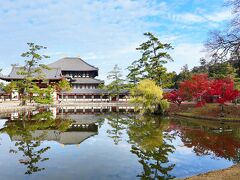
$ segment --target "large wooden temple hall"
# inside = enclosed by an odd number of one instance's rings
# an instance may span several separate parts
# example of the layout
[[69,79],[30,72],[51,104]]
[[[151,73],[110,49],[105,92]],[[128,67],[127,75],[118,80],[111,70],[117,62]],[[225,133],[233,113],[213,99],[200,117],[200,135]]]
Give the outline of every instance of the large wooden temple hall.
[[[102,102],[115,101],[117,97],[110,97],[110,93],[102,89],[98,88],[99,85],[104,83],[104,81],[95,78],[98,76],[98,68],[91,65],[86,62],[80,58],[76,57],[66,57],[47,65],[50,69],[49,70],[45,69],[43,73],[45,74],[45,81],[47,80],[49,83],[60,80],[64,78],[70,82],[72,90],[67,92],[56,92],[57,97],[56,98],[60,101],[91,101]],[[19,67],[13,66],[10,74],[5,76],[3,75],[0,76],[0,79],[10,82],[11,81],[16,81],[25,78],[17,73]],[[127,101],[127,96],[126,92],[122,92],[119,97],[119,101]],[[11,98],[14,100],[18,100],[18,95],[15,93],[13,93]],[[7,93],[0,91],[5,97]]]

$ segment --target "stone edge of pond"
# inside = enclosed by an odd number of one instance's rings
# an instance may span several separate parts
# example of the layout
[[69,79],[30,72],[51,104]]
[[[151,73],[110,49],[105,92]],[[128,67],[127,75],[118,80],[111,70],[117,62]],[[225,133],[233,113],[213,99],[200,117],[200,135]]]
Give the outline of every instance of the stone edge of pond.
[[205,116],[199,116],[183,113],[175,113],[174,116],[177,116],[189,118],[199,119],[203,120],[214,121],[229,122],[233,122],[240,123],[240,117],[238,118],[220,118]]
[[213,179],[222,180],[239,180],[240,174],[240,164],[236,164],[232,166],[224,169],[210,171],[205,173],[197,174],[199,175],[191,176],[186,178],[182,178],[182,180],[215,180]]
[[34,110],[40,108],[58,107],[64,107],[81,106],[115,106],[123,106],[134,107],[134,105],[129,103],[123,102],[106,103],[88,102],[76,102],[74,103],[68,103],[47,105],[33,104],[25,106],[10,106],[7,104],[5,104],[9,107],[0,107],[0,114],[2,114],[16,112],[30,110]]

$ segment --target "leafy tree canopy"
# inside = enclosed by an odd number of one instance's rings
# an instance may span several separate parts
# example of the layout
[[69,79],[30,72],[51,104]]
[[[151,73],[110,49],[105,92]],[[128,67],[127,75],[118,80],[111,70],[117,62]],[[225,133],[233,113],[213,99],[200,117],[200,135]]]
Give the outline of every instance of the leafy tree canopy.
[[142,108],[141,111],[141,112],[146,113],[151,113],[164,114],[166,110],[169,106],[169,103],[164,99],[163,98],[163,92],[160,86],[157,86],[155,82],[152,80],[147,79],[140,81],[138,85],[131,90],[131,102],[135,104],[136,104],[136,110],[139,110],[140,106]]

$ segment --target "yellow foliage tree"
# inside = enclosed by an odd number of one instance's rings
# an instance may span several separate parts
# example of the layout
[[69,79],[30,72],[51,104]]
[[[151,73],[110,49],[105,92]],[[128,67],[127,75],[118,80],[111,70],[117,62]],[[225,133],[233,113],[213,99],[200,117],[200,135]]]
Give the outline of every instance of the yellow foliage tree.
[[147,79],[140,81],[138,85],[131,90],[131,98],[130,102],[134,103],[135,104],[135,108],[136,110],[140,110],[143,113],[149,113],[160,114],[164,114],[167,109],[169,108],[169,102],[168,104],[167,100],[163,99],[163,91],[161,87],[156,85],[156,84],[154,81]]

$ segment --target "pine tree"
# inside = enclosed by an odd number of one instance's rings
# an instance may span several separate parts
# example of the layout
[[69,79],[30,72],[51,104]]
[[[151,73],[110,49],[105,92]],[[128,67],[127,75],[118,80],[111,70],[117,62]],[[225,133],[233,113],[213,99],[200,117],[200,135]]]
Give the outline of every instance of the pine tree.
[[123,76],[121,71],[122,71],[120,67],[116,64],[113,69],[113,70],[109,72],[107,77],[109,81],[110,80],[111,80],[110,84],[107,85],[100,88],[107,90],[107,92],[108,90],[111,96],[116,96],[118,101],[119,97],[119,95],[125,88],[124,83],[124,79],[122,79],[122,75]]
[[169,79],[171,79],[171,74],[167,73],[167,70],[163,65],[172,60],[171,56],[169,55],[167,51],[171,49],[173,49],[171,45],[166,43],[161,43],[159,39],[152,34],[152,33],[148,32],[143,34],[149,39],[147,41],[141,44],[140,45],[140,46],[136,49],[142,53],[142,57],[138,60],[134,61],[131,66],[127,67],[130,72],[128,75],[129,81],[135,83],[145,78],[150,79],[155,81],[157,85],[166,86],[170,85],[168,84]]
[[[36,81],[43,80],[44,82],[44,78],[43,69],[51,69],[46,66],[47,65],[40,64],[41,60],[45,59],[50,57],[45,55],[40,55],[39,53],[42,49],[46,49],[46,47],[34,44],[35,43],[27,43],[28,47],[29,45],[29,50],[26,52],[22,53],[21,57],[25,58],[25,65],[19,69],[18,74],[24,76],[23,80],[21,80],[17,82],[11,82],[16,84],[16,89],[18,92],[20,96],[21,100],[21,105],[26,105],[27,100],[33,101],[33,98],[37,103],[39,99],[41,103],[45,103],[49,104],[53,101],[51,95],[52,91],[53,91],[50,86],[44,92],[39,94],[41,91],[37,86],[37,85]],[[38,95],[39,96],[34,99],[32,95],[34,94],[37,93]],[[43,99],[46,98],[45,100]]]

